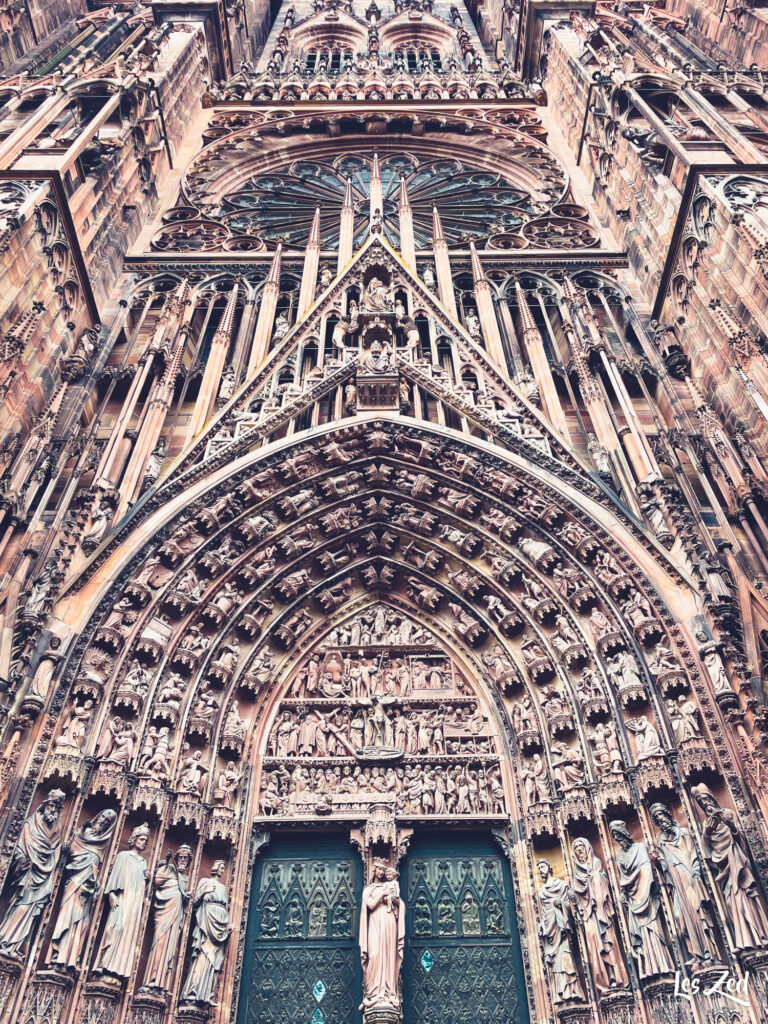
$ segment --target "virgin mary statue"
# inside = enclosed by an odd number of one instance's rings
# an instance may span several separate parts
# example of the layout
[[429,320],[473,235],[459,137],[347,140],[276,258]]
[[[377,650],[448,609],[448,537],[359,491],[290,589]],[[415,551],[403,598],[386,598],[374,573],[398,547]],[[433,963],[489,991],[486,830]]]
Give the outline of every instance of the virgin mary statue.
[[377,1007],[396,1007],[400,1006],[399,981],[403,955],[405,927],[405,905],[400,896],[396,870],[383,859],[374,858],[371,882],[363,888],[359,940],[364,979],[364,996],[361,1010]]

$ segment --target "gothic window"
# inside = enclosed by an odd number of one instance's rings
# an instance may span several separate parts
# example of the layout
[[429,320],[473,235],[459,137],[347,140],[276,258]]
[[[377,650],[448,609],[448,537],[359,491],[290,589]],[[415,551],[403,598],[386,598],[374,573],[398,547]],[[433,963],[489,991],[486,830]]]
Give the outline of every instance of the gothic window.
[[[421,160],[405,153],[380,159],[384,201],[384,234],[391,244],[399,246],[398,200],[401,176],[405,181],[413,213],[416,248],[431,248],[433,207],[438,206],[449,245],[467,244],[469,239],[481,240],[492,234],[517,232],[535,213],[531,196],[498,173],[479,169],[456,159]],[[321,232],[323,249],[338,247],[339,212],[343,202],[347,178],[351,179],[355,217],[355,246],[362,245],[367,233],[370,213],[369,204],[373,152],[363,155],[346,155],[333,162],[297,161],[286,171],[253,176],[224,198],[219,214],[234,232],[256,234],[269,241],[282,240],[288,247],[305,245],[316,206],[321,208]]]
[[348,837],[324,838],[313,836],[305,840],[275,841],[257,861],[251,893],[238,1024],[319,1024],[337,1022],[359,1024],[362,987],[357,933],[362,886],[360,857],[350,848]]

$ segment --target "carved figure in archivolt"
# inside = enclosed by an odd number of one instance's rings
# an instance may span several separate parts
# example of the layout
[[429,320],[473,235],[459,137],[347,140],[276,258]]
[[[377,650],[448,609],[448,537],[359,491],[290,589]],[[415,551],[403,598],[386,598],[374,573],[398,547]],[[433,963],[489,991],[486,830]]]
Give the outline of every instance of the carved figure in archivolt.
[[0,954],[14,956],[22,953],[30,940],[37,921],[51,897],[55,872],[59,859],[62,842],[60,815],[65,796],[63,791],[54,789],[25,821],[12,859],[9,877],[12,894],[10,905],[0,926]]
[[122,978],[130,977],[134,955],[140,944],[141,924],[141,911],[148,874],[147,862],[142,854],[148,843],[150,832],[149,825],[143,824],[134,829],[129,838],[129,848],[118,853],[105,890],[109,901],[109,912],[95,969]]
[[710,865],[715,881],[723,896],[726,916],[731,929],[734,945],[740,950],[768,947],[768,919],[753,871],[747,846],[733,811],[720,806],[710,789],[704,783],[692,787],[691,793],[704,814],[702,842],[704,855]]
[[633,953],[641,980],[675,971],[668,952],[668,945],[664,932],[657,884],[654,877],[651,859],[647,848],[644,844],[634,841],[624,821],[614,819],[609,826],[610,834],[620,848],[616,857],[623,904],[627,910],[630,938]]
[[660,856],[660,868],[664,882],[670,892],[677,934],[687,953],[687,965],[719,959],[714,937],[714,928],[710,914],[709,899],[703,880],[702,866],[692,837],[689,830],[678,824],[668,809],[662,803],[654,803],[650,809],[651,818],[659,829],[655,842]]
[[359,941],[363,971],[363,1010],[378,1007],[398,1007],[400,1003],[400,975],[404,948],[405,928],[405,906],[400,896],[397,871],[382,859],[375,858],[373,864],[371,881],[363,889],[360,920]]
[[609,882],[604,866],[587,839],[580,837],[573,841],[573,891],[577,915],[584,928],[588,960],[591,966],[595,985],[599,991],[604,992],[614,988],[625,988],[628,984],[628,977],[616,931],[615,910]]
[[539,859],[537,866],[543,884],[538,894],[541,907],[541,920],[539,924],[539,934],[543,943],[545,963],[552,972],[556,1003],[577,999],[583,999],[584,995],[572,951],[573,934],[570,906],[570,895],[567,883],[555,877],[548,861]]
[[212,865],[210,876],[199,881],[194,897],[195,919],[192,940],[192,953],[189,971],[181,993],[181,1002],[213,1004],[218,976],[224,963],[226,948],[232,928],[228,912],[226,888],[220,880],[225,870],[225,861],[219,860]]
[[156,870],[154,880],[153,915],[153,939],[144,975],[144,986],[169,991],[177,959],[180,936],[187,904],[190,897],[187,887],[189,870],[192,858],[190,846],[183,844],[174,855],[170,852]]
[[117,815],[113,809],[105,809],[80,829],[73,838],[64,868],[64,881],[62,897],[52,936],[48,962],[69,967],[77,967],[88,928],[92,906],[99,890],[99,872],[105,852],[111,840],[116,825]]

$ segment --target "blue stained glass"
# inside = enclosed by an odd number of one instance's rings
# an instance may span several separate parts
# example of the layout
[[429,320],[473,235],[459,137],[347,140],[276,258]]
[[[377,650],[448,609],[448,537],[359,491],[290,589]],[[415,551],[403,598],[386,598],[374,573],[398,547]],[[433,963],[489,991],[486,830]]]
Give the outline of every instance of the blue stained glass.
[[320,1008],[317,1008],[312,1016],[310,1024],[324,1024],[325,1020],[324,1014]]
[[312,990],[314,996],[317,1002],[320,1003],[326,993],[326,987],[322,980],[318,980],[315,984]]
[[421,964],[423,968],[428,973],[432,968],[434,964],[434,958],[429,950],[425,950],[422,955],[420,959]]

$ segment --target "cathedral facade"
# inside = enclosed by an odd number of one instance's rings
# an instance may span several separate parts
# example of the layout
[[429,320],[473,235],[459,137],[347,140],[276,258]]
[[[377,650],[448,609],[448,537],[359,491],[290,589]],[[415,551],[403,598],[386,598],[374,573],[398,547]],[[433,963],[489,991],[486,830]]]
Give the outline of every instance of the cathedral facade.
[[0,0],[0,1024],[767,1024],[768,1004],[768,71],[768,8],[755,0],[273,0]]

